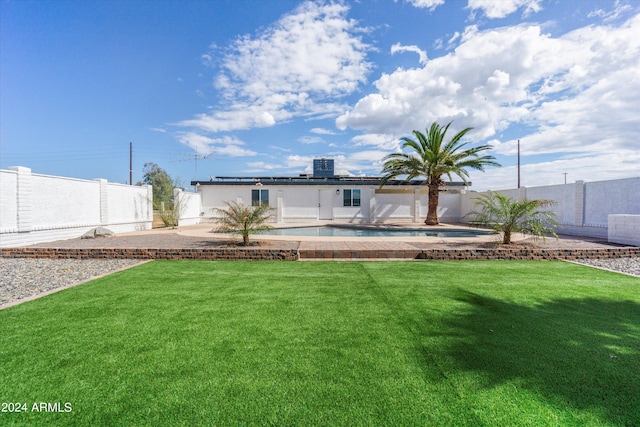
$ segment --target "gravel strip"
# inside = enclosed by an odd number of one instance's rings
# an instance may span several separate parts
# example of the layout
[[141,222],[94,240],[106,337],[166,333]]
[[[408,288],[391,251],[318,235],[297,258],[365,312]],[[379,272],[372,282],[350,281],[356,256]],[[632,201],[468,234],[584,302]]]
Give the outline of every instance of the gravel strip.
[[576,260],[577,263],[605,269],[640,277],[640,257],[629,257],[625,258],[601,259],[584,259]]
[[0,258],[0,305],[2,305],[33,296],[52,290],[88,280],[94,277],[114,272],[121,269],[139,264],[141,260],[115,259],[78,260],[72,259],[54,259]]

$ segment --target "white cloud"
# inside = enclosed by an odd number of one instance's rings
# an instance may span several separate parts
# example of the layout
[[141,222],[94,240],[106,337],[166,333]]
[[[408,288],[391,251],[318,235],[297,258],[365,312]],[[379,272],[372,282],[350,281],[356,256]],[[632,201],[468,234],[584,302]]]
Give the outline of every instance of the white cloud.
[[193,149],[199,154],[204,156],[215,155],[222,155],[228,157],[236,157],[253,156],[259,154],[251,150],[244,148],[245,143],[237,138],[230,136],[226,136],[218,138],[212,138],[193,132],[181,133],[178,138],[181,143]]
[[[619,26],[594,25],[578,29],[558,37],[543,33],[538,25],[523,25],[483,30],[471,27],[464,32],[456,49],[447,55],[429,60],[423,67],[397,70],[389,74],[383,74],[374,84],[378,91],[365,96],[335,121],[339,129],[349,128],[363,131],[363,136],[354,141],[376,141],[379,135],[406,136],[414,129],[423,129],[435,120],[444,123],[454,120],[454,127],[475,127],[468,136],[477,142],[492,137],[513,125],[526,124],[531,132],[523,136],[529,153],[586,152],[592,153],[636,146],[640,136],[637,115],[640,90],[640,16],[635,16]],[[514,141],[496,145],[499,153],[512,154]]]
[[447,42],[448,45],[451,45],[460,39],[461,35],[462,34],[456,31],[452,36]]
[[291,152],[291,150],[292,149],[283,147],[272,145],[270,145],[269,148],[274,149],[280,151],[287,152]]
[[[372,65],[364,59],[369,48],[360,38],[366,30],[346,17],[349,7],[339,3],[327,3],[305,2],[255,37],[245,36],[239,38],[221,54],[220,71],[214,82],[225,102],[209,113],[177,123],[182,126],[193,127],[206,132],[220,132],[270,126],[297,117],[323,117],[328,114],[335,116],[345,107],[335,102],[356,90],[360,83],[364,83]],[[205,54],[202,60],[211,62],[216,55]]]
[[324,142],[324,141],[321,137],[313,136],[303,136],[299,138],[298,137],[298,141],[303,144],[315,144]]
[[376,134],[370,133],[368,134],[358,135],[352,138],[351,141],[356,146],[372,146],[382,150],[391,151],[399,151],[400,147],[399,139],[396,136],[388,134]]
[[587,17],[594,18],[602,18],[606,22],[615,20],[619,18],[628,12],[632,10],[631,6],[623,3],[619,1],[615,1],[615,8],[611,11],[606,11],[602,9],[598,9],[589,13]]
[[419,47],[414,45],[406,46],[401,45],[400,43],[395,43],[397,44],[392,45],[391,50],[392,55],[399,52],[413,52],[419,55],[419,62],[424,65],[427,61],[427,55],[426,51],[419,49]]
[[336,135],[336,131],[335,133],[334,131],[322,128],[313,128],[309,131],[312,133],[323,135]]
[[241,171],[242,173],[253,174],[268,172],[279,169],[283,166],[276,164],[272,164],[261,161],[256,162],[247,162],[248,168]]
[[[444,0],[404,0],[407,2],[413,5],[414,7],[419,8],[426,8],[432,11],[433,10],[438,6],[444,4]],[[393,0],[396,1],[398,0]]]
[[274,118],[270,113],[266,112],[262,112],[256,116],[254,121],[256,126],[259,127],[265,127],[272,126],[276,123]]
[[542,9],[540,5],[541,0],[468,0],[468,7],[473,10],[482,10],[488,18],[503,18],[516,11],[521,8],[524,8],[523,15],[526,16],[531,13],[538,12]]

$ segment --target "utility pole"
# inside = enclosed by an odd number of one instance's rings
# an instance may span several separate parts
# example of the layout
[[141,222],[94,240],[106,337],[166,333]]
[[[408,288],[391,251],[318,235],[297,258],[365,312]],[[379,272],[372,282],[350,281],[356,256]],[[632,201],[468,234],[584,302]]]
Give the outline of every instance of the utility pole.
[[518,148],[517,155],[517,186],[518,190],[521,186],[520,173],[520,165],[521,167],[520,160],[520,141],[518,138],[517,143],[517,150]]
[[563,173],[564,177],[564,184],[567,184],[567,174],[569,173]]
[[132,142],[130,142],[129,153],[130,160],[129,180],[129,185],[132,185]]

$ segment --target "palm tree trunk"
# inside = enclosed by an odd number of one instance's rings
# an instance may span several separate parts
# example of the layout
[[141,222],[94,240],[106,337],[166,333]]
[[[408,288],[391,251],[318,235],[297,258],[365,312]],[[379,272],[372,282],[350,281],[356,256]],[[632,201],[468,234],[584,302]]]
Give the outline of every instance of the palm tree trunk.
[[428,211],[427,216],[425,222],[426,225],[438,225],[439,223],[437,213],[439,193],[439,188],[438,184],[428,184],[429,191],[428,192]]

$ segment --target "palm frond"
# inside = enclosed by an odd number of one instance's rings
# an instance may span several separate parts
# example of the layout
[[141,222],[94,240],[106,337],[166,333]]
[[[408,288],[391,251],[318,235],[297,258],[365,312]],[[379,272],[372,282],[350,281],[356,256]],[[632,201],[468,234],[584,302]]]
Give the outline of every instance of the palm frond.
[[226,233],[241,234],[244,244],[248,244],[250,234],[261,231],[273,228],[265,222],[269,220],[270,213],[273,209],[266,204],[262,204],[253,207],[245,206],[241,203],[232,201],[233,202],[225,202],[226,209],[215,208],[215,211],[219,216],[213,218],[213,221],[218,224],[216,231]]
[[[394,153],[383,158],[383,176],[380,183],[380,188],[393,179],[404,175],[406,181],[418,177],[423,177],[431,188],[445,184],[442,177],[446,175],[450,181],[453,174],[457,175],[467,184],[469,175],[467,169],[483,171],[486,166],[500,166],[491,155],[480,155],[493,147],[489,145],[467,148],[469,142],[462,140],[472,128],[466,128],[454,135],[450,140],[445,143],[446,134],[453,122],[450,122],[443,127],[435,121],[424,133],[416,130],[413,131],[413,138],[405,137],[401,138],[403,150],[408,149],[410,153]],[[437,191],[434,195],[435,204],[430,203],[427,221],[437,224]]]

